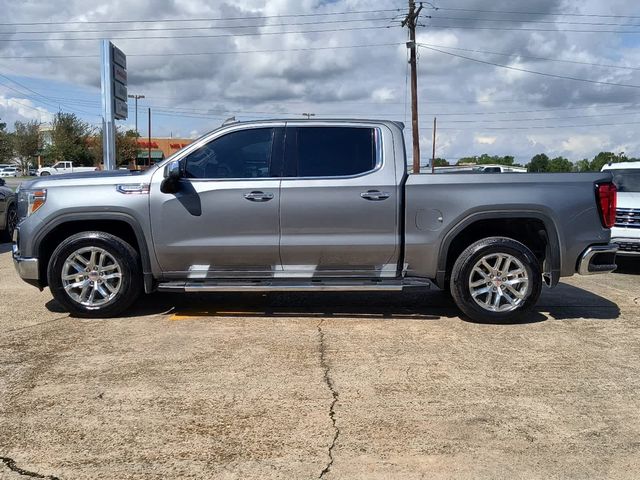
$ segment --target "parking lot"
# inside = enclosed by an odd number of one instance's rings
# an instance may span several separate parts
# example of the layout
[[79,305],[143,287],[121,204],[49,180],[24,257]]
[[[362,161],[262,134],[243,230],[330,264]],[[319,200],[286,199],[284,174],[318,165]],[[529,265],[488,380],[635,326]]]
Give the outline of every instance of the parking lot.
[[451,300],[439,290],[421,294],[221,294],[202,296],[156,294],[143,298],[127,318],[96,320],[69,318],[49,296],[21,282],[13,270],[8,244],[0,245],[0,478],[116,479],[135,478],[297,479],[328,478],[355,479],[638,478],[640,456],[640,263],[625,262],[617,274],[566,279],[557,290],[545,290],[537,311],[518,325],[477,324],[459,318]]

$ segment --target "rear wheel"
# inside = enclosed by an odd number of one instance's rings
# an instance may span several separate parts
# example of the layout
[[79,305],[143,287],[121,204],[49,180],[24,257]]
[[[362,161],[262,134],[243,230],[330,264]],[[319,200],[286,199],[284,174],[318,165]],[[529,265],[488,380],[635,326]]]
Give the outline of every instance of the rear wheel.
[[42,176],[49,176],[50,174],[51,173],[44,171],[46,172],[43,172],[39,175]]
[[102,232],[82,232],[63,241],[53,253],[48,268],[48,281],[53,297],[74,315],[85,317],[109,317],[118,315],[127,309],[138,298],[142,287],[139,255],[133,247],[123,240],[113,235]]
[[504,237],[491,237],[476,242],[468,247],[455,262],[450,281],[450,289],[455,302],[464,313],[473,320],[485,322],[506,322],[518,319],[534,307],[540,295],[542,286],[542,277],[540,263],[531,250],[520,242]]

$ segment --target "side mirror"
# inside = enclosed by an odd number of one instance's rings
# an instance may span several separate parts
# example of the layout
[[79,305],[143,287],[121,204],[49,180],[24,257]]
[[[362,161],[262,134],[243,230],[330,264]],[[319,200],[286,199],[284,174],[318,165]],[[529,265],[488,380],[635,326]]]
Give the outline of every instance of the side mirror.
[[166,193],[176,193],[179,188],[179,181],[181,177],[180,169],[180,165],[179,161],[172,161],[165,166],[164,173],[164,179],[161,184],[160,188],[161,192]]

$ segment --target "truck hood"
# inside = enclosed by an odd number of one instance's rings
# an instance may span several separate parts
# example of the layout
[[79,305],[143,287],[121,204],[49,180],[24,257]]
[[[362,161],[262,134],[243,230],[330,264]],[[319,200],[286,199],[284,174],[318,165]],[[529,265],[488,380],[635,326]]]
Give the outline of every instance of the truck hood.
[[640,192],[618,192],[617,197],[617,208],[627,208],[640,209]]
[[20,189],[33,189],[65,186],[84,185],[105,185],[121,183],[142,183],[147,182],[154,170],[153,168],[143,172],[131,172],[127,170],[99,171],[79,172],[41,177],[21,183]]

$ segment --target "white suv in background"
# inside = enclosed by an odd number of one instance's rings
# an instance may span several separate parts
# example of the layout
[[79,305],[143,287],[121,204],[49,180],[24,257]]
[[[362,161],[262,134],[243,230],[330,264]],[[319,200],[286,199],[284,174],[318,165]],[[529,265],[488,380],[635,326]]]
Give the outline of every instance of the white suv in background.
[[626,162],[621,163],[605,165],[602,171],[610,171],[614,176],[613,180],[618,189],[616,218],[615,225],[612,231],[612,243],[619,244],[618,256],[640,256],[640,162]]

